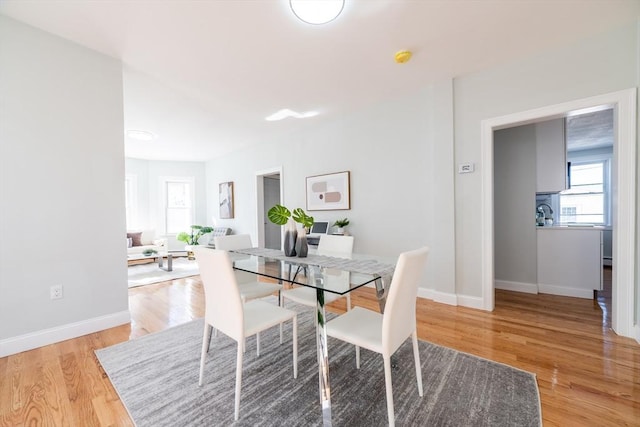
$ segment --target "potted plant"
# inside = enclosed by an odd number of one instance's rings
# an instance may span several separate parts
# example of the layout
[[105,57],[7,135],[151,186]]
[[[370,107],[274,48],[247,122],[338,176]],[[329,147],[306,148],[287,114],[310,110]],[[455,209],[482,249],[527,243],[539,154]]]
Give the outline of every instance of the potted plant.
[[191,225],[191,233],[181,232],[177,234],[176,239],[186,243],[185,250],[187,251],[188,259],[192,260],[196,258],[195,257],[192,250],[192,246],[199,245],[198,241],[200,237],[213,231],[212,227],[197,225]]
[[154,249],[146,249],[141,253],[145,256],[150,256],[154,255],[158,253],[158,251]]
[[[284,248],[285,256],[293,256],[306,257],[308,250],[306,239],[306,230],[311,228],[314,222],[314,218],[306,214],[302,208],[297,208],[293,210],[293,214],[288,208],[278,204],[269,209],[267,215],[270,221],[278,225],[286,225],[285,229]],[[302,228],[300,239],[298,239],[298,233],[295,225],[293,221],[300,223]]]
[[340,219],[335,221],[333,225],[333,226],[337,227],[337,234],[344,234],[344,228],[351,222],[346,218],[342,219]]

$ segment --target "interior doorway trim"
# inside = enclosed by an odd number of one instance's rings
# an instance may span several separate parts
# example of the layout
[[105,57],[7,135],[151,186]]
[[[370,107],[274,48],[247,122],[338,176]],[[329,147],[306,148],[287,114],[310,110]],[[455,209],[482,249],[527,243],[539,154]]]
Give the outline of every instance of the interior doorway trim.
[[263,208],[264,202],[264,182],[263,178],[270,175],[279,174],[280,178],[280,204],[283,204],[284,190],[283,182],[284,183],[283,169],[281,166],[271,168],[255,172],[256,182],[256,194],[257,199],[256,202],[256,225],[258,241],[257,242],[258,247],[265,247],[265,230],[264,223],[266,219],[264,216]]
[[493,311],[495,304],[494,240],[493,147],[493,132],[497,130],[565,116],[567,112],[604,105],[611,105],[614,109],[616,142],[613,151],[617,187],[612,200],[617,204],[613,220],[613,260],[614,264],[612,282],[612,328],[618,335],[634,338],[634,301],[635,272],[636,164],[636,87],[625,90],[488,119],[481,122],[482,185],[482,296],[484,309]]

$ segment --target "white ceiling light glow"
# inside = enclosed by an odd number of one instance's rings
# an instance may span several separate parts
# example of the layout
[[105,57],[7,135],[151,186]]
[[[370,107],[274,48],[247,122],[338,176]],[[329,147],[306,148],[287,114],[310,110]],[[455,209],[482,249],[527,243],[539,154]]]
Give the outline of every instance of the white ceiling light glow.
[[320,113],[314,111],[310,111],[302,113],[300,113],[287,109],[282,109],[277,112],[265,118],[265,120],[270,121],[277,121],[282,120],[289,117],[301,119],[302,118],[307,118],[316,116]]
[[302,21],[311,24],[318,25],[325,24],[337,18],[344,8],[344,0],[290,0],[290,6],[294,14]]
[[156,135],[151,132],[142,130],[127,130],[126,135],[130,138],[141,141],[151,141],[155,139]]

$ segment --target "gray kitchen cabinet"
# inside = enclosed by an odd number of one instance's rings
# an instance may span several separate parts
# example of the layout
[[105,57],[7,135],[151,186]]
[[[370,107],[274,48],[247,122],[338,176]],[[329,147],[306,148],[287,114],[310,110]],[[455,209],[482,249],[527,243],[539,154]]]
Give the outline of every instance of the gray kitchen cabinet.
[[536,123],[535,127],[536,139],[536,193],[556,193],[567,189],[567,164],[565,130],[565,119],[556,119],[543,122]]

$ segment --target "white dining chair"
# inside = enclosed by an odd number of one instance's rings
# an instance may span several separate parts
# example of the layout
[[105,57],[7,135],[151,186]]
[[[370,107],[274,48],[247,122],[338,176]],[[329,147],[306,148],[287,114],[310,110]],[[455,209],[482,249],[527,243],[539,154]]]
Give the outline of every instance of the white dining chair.
[[[282,285],[274,283],[256,281],[256,275],[242,271],[237,271],[235,272],[241,297],[243,301],[248,301],[253,299],[266,297],[278,292],[278,304],[280,304],[281,298],[280,293],[282,289]],[[250,235],[246,234],[215,236],[214,241],[215,248],[221,250],[232,250],[253,248]]]
[[292,319],[293,331],[293,366],[294,378],[297,378],[297,313],[258,299],[243,303],[229,256],[226,251],[216,249],[196,248],[195,254],[204,288],[205,306],[204,327],[199,376],[199,383],[201,387],[203,380],[205,363],[211,339],[211,329],[215,328],[237,342],[237,350],[234,418],[238,421],[240,400],[244,340],[248,337]]
[[[350,258],[353,250],[354,236],[322,235],[318,243],[317,254],[337,257]],[[281,293],[283,308],[287,299],[306,306],[316,307],[317,301],[317,294],[316,289],[303,286],[301,286],[287,290],[283,290]],[[330,281],[347,290],[349,286],[349,272],[341,272],[335,276],[327,273],[325,280]],[[324,292],[324,299],[325,305],[346,296],[347,310],[351,310],[351,304],[350,291],[343,295],[337,294],[330,292]]]
[[386,302],[384,314],[358,307],[332,320],[327,323],[327,335],[355,345],[356,351],[356,367],[360,369],[360,347],[379,353],[383,356],[386,391],[387,408],[389,425],[394,427],[394,411],[391,372],[391,355],[405,342],[408,337],[412,338],[416,374],[419,396],[423,396],[422,379],[417,338],[416,319],[416,304],[418,284],[423,274],[427,259],[429,249],[425,247],[420,249],[402,253],[399,258],[392,278]]

